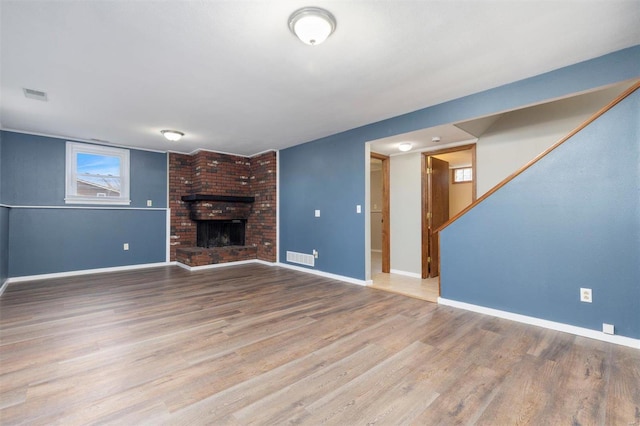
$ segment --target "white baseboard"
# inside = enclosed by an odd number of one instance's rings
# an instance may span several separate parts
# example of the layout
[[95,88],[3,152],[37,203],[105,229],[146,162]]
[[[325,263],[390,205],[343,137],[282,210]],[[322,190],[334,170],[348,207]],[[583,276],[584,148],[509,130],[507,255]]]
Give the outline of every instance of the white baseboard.
[[140,264],[114,267],[102,268],[54,273],[43,274],[27,276],[14,277],[8,278],[5,284],[36,280],[55,278],[59,278],[91,274],[110,272],[114,272],[157,267],[174,265],[176,262],[157,262],[159,263]]
[[367,286],[367,281],[344,276],[325,272],[321,271],[297,266],[284,263],[278,263],[277,266],[279,266],[290,269],[320,276],[327,278],[345,282],[362,286]]
[[298,271],[322,276],[328,278],[359,285],[366,286],[366,281],[343,276],[286,264],[266,261],[255,259],[192,267],[176,261],[170,262],[162,262],[147,264],[129,265],[125,266],[63,272],[7,278],[0,289],[0,296],[9,283],[16,283],[36,280],[67,277],[92,274],[123,271],[173,265],[183,268],[189,271],[197,271],[246,264],[256,263],[269,266],[280,266]]
[[633,348],[640,349],[640,339],[636,339],[623,336],[606,334],[602,332],[594,330],[546,320],[542,319],[494,309],[438,297],[438,304],[462,309],[492,316],[541,327],[603,341]]
[[395,269],[390,269],[390,273],[393,274],[401,275],[410,277],[415,278],[422,279],[422,278],[421,274],[404,271]]

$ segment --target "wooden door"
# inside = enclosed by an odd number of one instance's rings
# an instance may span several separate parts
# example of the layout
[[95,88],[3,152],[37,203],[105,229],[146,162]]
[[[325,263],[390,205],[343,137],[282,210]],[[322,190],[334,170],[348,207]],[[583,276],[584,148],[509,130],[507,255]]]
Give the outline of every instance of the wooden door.
[[428,201],[427,212],[428,254],[427,252],[428,277],[437,277],[439,274],[439,254],[438,233],[434,231],[449,219],[449,180],[450,174],[449,167],[449,163],[431,156],[427,156],[427,197]]

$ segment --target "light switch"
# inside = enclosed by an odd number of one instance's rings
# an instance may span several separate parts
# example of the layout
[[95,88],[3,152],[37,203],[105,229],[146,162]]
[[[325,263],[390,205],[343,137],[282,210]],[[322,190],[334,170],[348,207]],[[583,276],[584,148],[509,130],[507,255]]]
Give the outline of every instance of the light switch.
[[361,212],[361,205],[357,205],[356,208],[356,213],[360,214]]
[[320,210],[315,210],[315,217],[320,217]]

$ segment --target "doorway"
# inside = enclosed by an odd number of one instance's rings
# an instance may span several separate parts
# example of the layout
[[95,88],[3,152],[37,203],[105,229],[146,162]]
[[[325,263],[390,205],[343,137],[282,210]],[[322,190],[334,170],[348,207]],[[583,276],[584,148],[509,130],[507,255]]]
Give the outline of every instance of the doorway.
[[383,273],[390,273],[390,195],[389,191],[390,175],[390,170],[389,157],[384,155],[371,152],[370,156],[371,170],[370,198],[371,202],[370,214],[371,234],[371,248],[373,252],[380,253],[380,271]]
[[422,279],[439,277],[439,228],[456,216],[476,199],[476,144],[469,144],[440,150],[424,152],[422,158]]

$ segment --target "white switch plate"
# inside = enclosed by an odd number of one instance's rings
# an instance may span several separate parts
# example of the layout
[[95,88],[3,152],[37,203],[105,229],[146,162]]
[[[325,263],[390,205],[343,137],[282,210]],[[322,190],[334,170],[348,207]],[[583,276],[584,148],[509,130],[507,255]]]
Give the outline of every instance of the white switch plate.
[[592,303],[592,289],[588,288],[580,288],[580,301],[590,303]]
[[603,323],[603,333],[607,334],[611,334],[611,335],[615,334],[614,327],[614,325],[612,324]]
[[147,200],[147,206],[150,207],[152,206],[152,200]]
[[127,251],[128,249],[129,251],[129,245],[128,243],[124,243],[123,246],[123,250]]
[[359,213],[357,214],[361,213],[361,205],[357,205],[356,208],[356,213]]
[[315,210],[315,217],[320,217],[320,210]]

